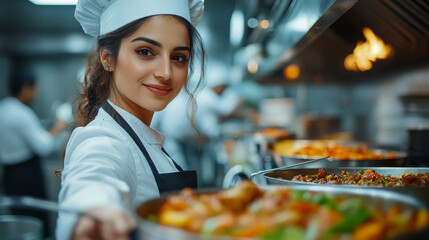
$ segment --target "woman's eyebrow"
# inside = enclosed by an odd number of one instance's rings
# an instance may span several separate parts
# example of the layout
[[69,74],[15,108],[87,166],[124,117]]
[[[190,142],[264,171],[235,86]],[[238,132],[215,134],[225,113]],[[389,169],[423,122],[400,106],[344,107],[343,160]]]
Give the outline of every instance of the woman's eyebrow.
[[190,51],[190,48],[185,46],[181,46],[174,48],[175,51],[179,51],[183,50]]
[[[144,41],[156,46],[160,48],[162,48],[162,44],[152,39],[147,38],[145,37],[138,37],[134,39],[130,42],[140,41]],[[190,51],[190,48],[186,46],[179,46],[173,49],[176,51],[180,51],[183,50]]]
[[138,40],[147,42],[160,48],[162,48],[162,44],[154,40],[144,37],[138,37],[134,39],[130,42],[138,41]]

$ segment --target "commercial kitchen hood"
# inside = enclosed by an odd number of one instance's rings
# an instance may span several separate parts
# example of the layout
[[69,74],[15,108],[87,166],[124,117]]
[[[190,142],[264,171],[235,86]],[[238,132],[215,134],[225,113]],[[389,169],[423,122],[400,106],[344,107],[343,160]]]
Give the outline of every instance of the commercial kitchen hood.
[[[248,75],[249,78],[253,78],[262,83],[288,83],[283,74],[284,68],[291,63],[299,66],[301,74],[295,81],[313,82],[340,81],[345,83],[368,79],[381,75],[406,71],[416,67],[429,67],[429,0],[329,0],[325,1],[303,0],[280,0],[278,1],[266,1],[271,8],[266,15],[268,19],[278,10],[283,12],[280,20],[265,31],[258,28],[247,34],[246,38],[242,41],[242,47],[237,49],[236,59],[257,59],[259,66],[258,73]],[[363,28],[369,28],[387,44],[391,45],[394,50],[394,56],[388,59],[375,62],[371,70],[363,72],[347,71],[344,66],[344,58],[352,52],[358,41],[364,41],[365,39],[362,33]],[[309,24],[308,28],[303,31],[302,22]],[[252,54],[246,55],[249,49],[255,49]],[[283,8],[279,7],[278,2],[283,2]]]

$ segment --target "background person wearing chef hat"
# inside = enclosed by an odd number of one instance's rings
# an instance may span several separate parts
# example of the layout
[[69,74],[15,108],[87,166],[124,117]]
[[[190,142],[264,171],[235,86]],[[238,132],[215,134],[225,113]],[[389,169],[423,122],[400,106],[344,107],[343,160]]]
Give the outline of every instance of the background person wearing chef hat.
[[[0,162],[3,166],[3,187],[4,194],[14,196],[31,196],[44,199],[47,198],[40,157],[46,156],[52,153],[55,149],[56,136],[66,129],[67,123],[72,120],[71,107],[66,104],[62,104],[57,110],[57,120],[51,129],[46,130],[42,125],[36,114],[29,106],[33,103],[37,96],[37,91],[38,87],[37,80],[32,72],[27,69],[22,68],[14,70],[9,80],[9,89],[11,96],[4,99],[0,102]],[[43,220],[44,228],[44,235],[48,236],[48,221],[46,212],[18,208],[12,210],[12,214],[33,216]]]
[[185,171],[169,157],[162,147],[164,138],[161,134],[149,127],[154,112],[163,110],[177,95],[187,82],[188,73],[192,72],[195,51],[200,50],[201,56],[201,80],[204,74],[204,51],[201,38],[194,27],[203,14],[203,0],[79,0],[76,6],[75,16],[87,34],[97,37],[97,48],[89,55],[84,84],[78,109],[78,122],[80,126],[73,131],[66,148],[59,201],[60,207],[56,233],[57,239],[125,239],[136,224],[131,216],[138,205],[148,199],[157,197],[163,192],[179,190],[185,187],[197,188],[196,171]]

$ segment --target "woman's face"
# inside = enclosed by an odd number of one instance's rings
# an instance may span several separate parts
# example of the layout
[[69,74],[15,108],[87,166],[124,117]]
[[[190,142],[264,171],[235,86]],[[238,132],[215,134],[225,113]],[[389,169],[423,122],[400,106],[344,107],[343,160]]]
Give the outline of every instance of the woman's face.
[[177,95],[186,81],[188,72],[188,61],[190,53],[190,41],[187,26],[174,17],[167,15],[159,15],[148,18],[131,36],[122,39],[119,52],[113,70],[113,79],[115,86],[116,95],[119,93],[121,105],[125,102],[128,105],[136,105],[138,106],[120,106],[133,113],[128,107],[135,110],[142,108],[152,113],[164,109]]

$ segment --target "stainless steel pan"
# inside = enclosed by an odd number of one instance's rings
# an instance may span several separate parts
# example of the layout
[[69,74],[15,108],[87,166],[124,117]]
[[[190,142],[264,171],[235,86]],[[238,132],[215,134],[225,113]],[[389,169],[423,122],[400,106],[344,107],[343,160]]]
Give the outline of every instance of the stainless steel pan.
[[[328,163],[324,162],[316,163],[308,166],[311,167],[328,167],[332,168],[337,167],[401,167],[405,166],[407,154],[404,152],[395,152],[397,158],[387,159],[376,159],[354,160],[344,160],[334,159]],[[277,165],[283,166],[286,165],[290,165],[299,163],[305,161],[318,158],[319,157],[307,157],[305,158],[301,156],[286,156],[278,154],[274,152],[273,154],[273,158]],[[378,151],[383,151],[382,149]]]
[[[380,207],[386,209],[386,210],[394,204],[398,204],[401,209],[409,209],[413,211],[420,209],[425,208],[424,204],[415,198],[406,195],[384,190],[368,189],[339,188],[330,186],[323,187],[315,185],[310,186],[300,185],[291,185],[290,188],[300,190],[324,193],[334,195],[339,195],[349,197],[357,197],[362,198],[366,205]],[[182,230],[168,227],[147,220],[148,216],[155,214],[159,211],[160,207],[165,203],[167,196],[163,196],[143,203],[137,210],[137,214],[139,218],[138,225],[140,231],[139,234],[143,239],[164,240],[176,239],[177,240],[192,240],[211,239],[216,240],[220,239],[225,240],[231,240],[237,238],[223,237],[209,237],[187,232]],[[429,227],[421,232],[398,237],[394,239],[428,239],[429,235]],[[271,185],[259,187],[263,189],[267,189],[275,187]],[[283,186],[275,186],[279,187]]]
[[[285,140],[277,144],[272,151],[272,156],[275,162],[278,166],[291,165],[307,160],[309,160],[321,157],[322,156],[311,157],[313,156],[294,155],[292,153],[296,150],[304,146],[322,144],[320,143],[334,144],[338,144],[342,146],[359,146],[363,145],[370,146],[370,144],[362,142],[343,142],[323,140]],[[384,149],[374,148],[370,148],[378,154],[387,155],[392,152],[395,154],[396,158],[372,159],[353,160],[345,159],[337,159],[330,157],[334,160],[328,163],[322,162],[309,165],[308,167],[316,168],[327,167],[401,167],[405,166],[405,162],[407,157],[407,153],[400,151],[389,151]],[[287,148],[282,151],[277,150],[282,147]],[[289,152],[290,154],[286,154],[283,152]]]
[[[408,195],[411,195],[419,199],[429,207],[429,187],[382,187],[370,186],[348,185],[321,184],[305,182],[292,181],[292,178],[297,175],[312,175],[318,173],[319,168],[299,168],[297,169],[282,170],[269,172],[264,174],[264,178],[267,180],[268,184],[293,185],[313,185],[323,187],[330,187],[368,190],[373,189],[384,189],[401,193]],[[390,175],[395,177],[400,176],[406,172],[410,171],[417,174],[429,172],[429,168],[411,168],[389,167],[371,167],[370,169],[374,170],[382,175]],[[328,173],[339,174],[344,170],[353,173],[357,171],[369,169],[364,167],[358,167],[354,168],[348,167],[344,167],[340,168],[324,168]]]

